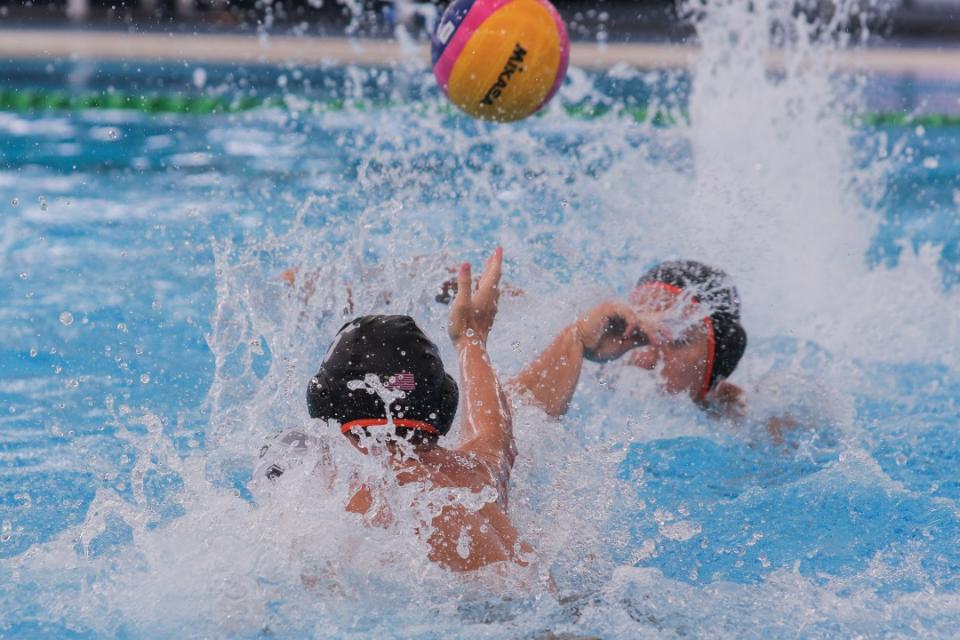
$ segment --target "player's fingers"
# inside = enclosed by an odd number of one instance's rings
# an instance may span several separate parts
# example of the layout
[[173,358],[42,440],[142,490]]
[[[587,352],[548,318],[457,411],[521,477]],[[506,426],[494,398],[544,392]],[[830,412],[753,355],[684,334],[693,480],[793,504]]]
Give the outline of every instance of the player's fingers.
[[472,276],[470,263],[465,262],[460,265],[457,280],[457,301],[461,304],[469,304],[472,292],[471,289]]
[[501,247],[497,247],[488,259],[480,283],[479,288],[492,293],[498,288],[501,275],[503,251]]

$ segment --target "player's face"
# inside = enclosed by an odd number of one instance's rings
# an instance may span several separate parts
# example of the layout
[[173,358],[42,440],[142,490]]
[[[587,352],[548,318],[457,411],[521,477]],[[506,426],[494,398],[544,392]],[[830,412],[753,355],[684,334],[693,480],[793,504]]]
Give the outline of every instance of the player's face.
[[659,286],[646,285],[635,290],[631,297],[631,301],[650,327],[649,344],[632,350],[629,355],[629,364],[657,372],[662,388],[670,394],[687,394],[694,400],[701,399],[710,358],[710,334],[709,321],[699,317],[696,302],[684,296],[682,292]]

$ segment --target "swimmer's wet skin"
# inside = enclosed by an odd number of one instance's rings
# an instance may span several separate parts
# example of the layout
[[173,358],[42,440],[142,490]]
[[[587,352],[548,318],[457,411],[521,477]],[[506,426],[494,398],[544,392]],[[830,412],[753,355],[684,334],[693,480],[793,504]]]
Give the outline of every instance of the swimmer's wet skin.
[[[515,454],[510,411],[486,351],[486,342],[497,312],[502,253],[498,248],[489,259],[475,290],[471,290],[470,265],[461,265],[458,276],[458,293],[449,312],[448,332],[459,356],[461,389],[444,370],[437,348],[408,316],[363,316],[342,326],[316,375],[310,381],[307,394],[310,416],[335,422],[360,453],[382,452],[400,484],[419,483],[428,490],[440,487],[462,488],[477,493],[492,487],[498,497],[476,511],[455,505],[446,506],[433,521],[428,537],[429,559],[453,571],[468,571],[499,562],[525,563],[523,556],[533,550],[521,541],[506,512],[509,480]],[[391,514],[382,512],[371,490],[364,485],[350,498],[345,510],[363,515],[367,523],[390,522]],[[463,409],[460,444],[452,448],[439,447],[437,440],[451,429],[459,398]],[[462,541],[466,535],[470,541],[468,553],[464,553]],[[282,475],[281,467],[266,475]]]
[[630,353],[629,364],[650,370],[660,369],[662,388],[674,395],[687,395],[700,406],[720,415],[737,417],[742,410],[739,388],[724,381],[734,372],[746,348],[747,335],[740,323],[740,297],[724,271],[690,260],[664,262],[651,269],[640,278],[628,302],[610,301],[598,305],[562,331],[540,355],[507,385],[516,395],[528,395],[551,416],[558,417],[566,413],[576,388],[584,360],[606,362]]

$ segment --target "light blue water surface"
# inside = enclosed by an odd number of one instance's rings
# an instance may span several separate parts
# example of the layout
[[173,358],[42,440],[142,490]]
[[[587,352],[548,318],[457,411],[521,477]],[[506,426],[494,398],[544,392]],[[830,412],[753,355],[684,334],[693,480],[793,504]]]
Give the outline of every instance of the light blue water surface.
[[[82,522],[98,487],[109,487],[131,500],[129,475],[140,452],[118,435],[107,402],[146,408],[162,417],[176,447],[184,453],[204,449],[213,358],[207,344],[217,281],[212,248],[229,240],[246,248],[289,224],[309,193],[327,198],[324,208],[308,212],[305,226],[323,235],[332,253],[348,241],[327,221],[347,219],[402,190],[418,193],[424,204],[449,207],[467,241],[439,223],[433,230],[437,246],[463,247],[471,256],[505,233],[520,234],[544,269],[575,269],[550,242],[551,225],[589,211],[566,206],[561,182],[531,180],[523,203],[539,202],[528,219],[484,208],[483,183],[493,192],[514,186],[518,172],[496,167],[511,153],[487,135],[492,127],[449,114],[437,115],[437,127],[459,128],[472,143],[469,150],[436,148],[392,118],[412,117],[410,110],[382,108],[363,113],[315,115],[274,110],[231,115],[148,115],[132,112],[0,113],[0,325],[0,556],[5,595],[0,634],[8,637],[87,636],[88,632],[35,603],[34,594],[57,586],[16,582],[12,562]],[[669,437],[623,444],[619,478],[635,485],[645,501],[698,522],[702,531],[686,539],[661,540],[657,556],[634,561],[631,554],[662,525],[648,511],[620,514],[632,539],[619,561],[658,569],[667,577],[702,587],[720,581],[752,586],[777,569],[793,569],[818,584],[862,574],[877,557],[893,568],[917,561],[922,570],[882,579],[874,586],[879,593],[960,593],[960,419],[960,383],[942,363],[918,361],[887,368],[882,374],[887,393],[854,398],[857,442],[894,485],[855,481],[835,469],[849,448],[828,442],[793,450],[733,437]],[[868,262],[894,266],[904,248],[931,242],[942,248],[941,285],[947,291],[960,281],[960,128],[884,130],[922,151],[893,164]],[[437,101],[423,74],[250,67],[241,71],[207,65],[204,90],[276,92],[279,75],[293,94],[321,101],[345,94],[412,101]],[[30,87],[198,92],[193,67],[72,63],[2,66],[9,83]],[[682,107],[688,79],[657,74],[627,81],[595,75],[591,100],[646,103],[653,96]],[[569,129],[556,114],[550,127],[521,123],[577,173],[602,177],[616,156],[579,155],[585,143],[571,117]],[[180,516],[172,496],[181,488],[176,474],[152,471],[144,485],[158,525]],[[913,624],[940,633],[948,623],[927,612],[910,612],[877,624],[890,633],[907,633]],[[89,545],[94,557],[130,543],[129,528],[119,519]],[[902,78],[871,80],[880,107],[918,98],[900,90]],[[823,621],[782,635],[830,636],[853,628]],[[661,162],[679,165],[689,161],[688,150],[663,144]],[[358,172],[382,176],[358,191]],[[640,612],[636,624],[657,626],[656,616]],[[936,168],[922,164],[931,155],[939,159]],[[405,163],[389,164],[403,148]],[[772,352],[791,349],[759,342]],[[593,399],[583,412],[600,410]]]

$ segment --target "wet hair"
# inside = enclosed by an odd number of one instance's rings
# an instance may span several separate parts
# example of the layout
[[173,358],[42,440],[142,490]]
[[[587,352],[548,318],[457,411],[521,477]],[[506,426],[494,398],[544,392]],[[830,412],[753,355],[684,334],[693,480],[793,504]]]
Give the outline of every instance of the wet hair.
[[343,325],[328,350],[317,374],[308,382],[307,405],[311,417],[340,422],[343,433],[353,435],[355,429],[386,426],[388,421],[384,400],[371,383],[382,392],[402,393],[403,397],[390,402],[390,416],[397,434],[414,442],[434,440],[448,432],[455,416],[459,395],[456,382],[444,369],[438,349],[409,316],[393,315],[372,315],[359,317]]
[[637,286],[652,283],[662,283],[681,289],[709,310],[714,334],[714,355],[708,387],[710,389],[733,373],[745,351],[747,343],[747,334],[740,322],[741,299],[728,275],[722,270],[691,260],[664,261],[649,270],[637,281]]

